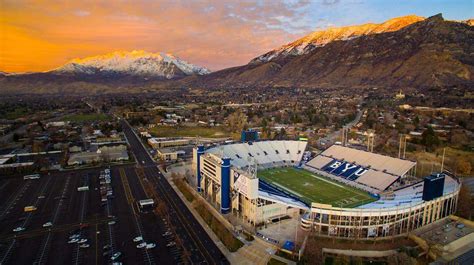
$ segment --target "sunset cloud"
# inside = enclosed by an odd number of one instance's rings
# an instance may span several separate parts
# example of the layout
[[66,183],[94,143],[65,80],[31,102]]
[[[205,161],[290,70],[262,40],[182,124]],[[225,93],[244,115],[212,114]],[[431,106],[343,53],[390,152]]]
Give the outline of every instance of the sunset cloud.
[[171,53],[189,62],[215,70],[244,64],[261,54],[294,40],[316,29],[321,29],[333,24],[337,26],[373,22],[381,22],[392,17],[415,13],[424,16],[429,16],[443,10],[469,10],[469,8],[460,8],[456,5],[443,5],[438,2],[428,4],[424,1],[412,0],[394,4],[389,1],[361,0],[276,0],[244,1],[226,0],[174,1],[168,0],[158,1],[146,0],[124,1],[77,1],[41,0],[37,1],[3,0],[0,4],[0,70],[9,72],[44,71],[55,68],[74,58],[86,57],[119,50],[127,51],[136,50]]
[[82,1],[75,2],[57,1],[36,1],[32,2],[6,1],[0,11],[2,32],[1,71],[43,71],[52,69],[76,57],[84,57],[117,50],[132,50],[141,49],[153,52],[161,51],[171,53],[195,64],[202,65],[214,70],[246,63],[257,55],[291,40],[297,36],[309,31],[310,27],[295,23],[303,14],[308,1],[264,1],[260,2],[216,1],[143,1],[126,2]]

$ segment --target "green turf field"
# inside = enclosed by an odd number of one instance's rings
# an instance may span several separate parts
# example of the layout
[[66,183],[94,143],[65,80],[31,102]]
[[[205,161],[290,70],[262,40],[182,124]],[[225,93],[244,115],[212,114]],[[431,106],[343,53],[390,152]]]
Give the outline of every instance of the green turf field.
[[298,169],[291,167],[287,167],[283,168],[277,168],[258,171],[258,177],[266,182],[300,197],[301,199],[309,204],[313,202],[317,203],[330,204],[335,207],[339,207],[350,208],[365,204],[376,200],[366,192],[343,184],[315,174],[303,169]]

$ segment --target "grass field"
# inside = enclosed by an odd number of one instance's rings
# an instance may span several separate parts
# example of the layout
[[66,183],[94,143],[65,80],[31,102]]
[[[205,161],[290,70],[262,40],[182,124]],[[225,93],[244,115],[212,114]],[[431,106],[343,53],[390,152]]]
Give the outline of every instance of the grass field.
[[285,168],[278,168],[263,170],[258,172],[258,178],[262,179],[270,184],[287,191],[299,197],[304,201],[310,204],[313,202],[317,203],[330,204],[335,207],[339,207],[350,208],[365,204],[376,200],[366,192],[328,179],[305,170],[289,167]]
[[177,127],[167,126],[157,126],[149,130],[151,134],[156,137],[194,137],[198,136],[206,138],[219,138],[228,137],[229,133],[225,132],[221,127],[202,127],[196,126],[192,127],[188,126],[181,126]]
[[99,121],[103,121],[110,120],[111,117],[105,114],[101,114],[93,113],[91,114],[76,114],[65,116],[63,120],[67,121],[76,122],[86,122]]

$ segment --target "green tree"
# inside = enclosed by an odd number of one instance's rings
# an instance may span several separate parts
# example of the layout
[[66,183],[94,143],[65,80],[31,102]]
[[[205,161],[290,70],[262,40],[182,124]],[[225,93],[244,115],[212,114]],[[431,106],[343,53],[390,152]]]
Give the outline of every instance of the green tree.
[[428,127],[423,133],[422,135],[421,144],[423,144],[427,149],[431,151],[435,149],[434,148],[440,144],[440,140],[439,139],[435,133],[432,127]]
[[13,140],[14,142],[18,142],[20,138],[19,134],[15,133],[13,135]]

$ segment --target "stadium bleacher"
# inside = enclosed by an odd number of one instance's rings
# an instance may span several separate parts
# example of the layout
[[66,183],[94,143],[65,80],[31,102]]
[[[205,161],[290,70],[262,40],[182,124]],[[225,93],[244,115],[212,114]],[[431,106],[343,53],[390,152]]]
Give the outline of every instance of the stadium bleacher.
[[363,185],[380,191],[384,191],[416,165],[415,162],[400,159],[373,153],[338,145],[333,145],[317,156],[306,164],[309,167],[326,172],[332,175],[348,180],[356,182]]
[[259,168],[267,168],[281,166],[298,166],[306,148],[307,142],[303,141],[294,141],[290,140],[286,141],[282,140],[283,141],[257,141],[249,143],[244,143],[224,145],[207,150],[207,152],[217,154],[223,154],[231,158],[231,164],[239,168],[244,168],[255,161]]
[[[395,191],[388,196],[382,196],[378,201],[363,205],[358,207],[359,208],[369,209],[374,208],[388,208],[402,206],[414,206],[418,204],[423,203],[422,196],[424,185],[423,181],[409,186],[404,187]],[[443,194],[446,195],[451,193],[455,191],[458,185],[458,182],[450,176],[446,176],[445,179]]]

